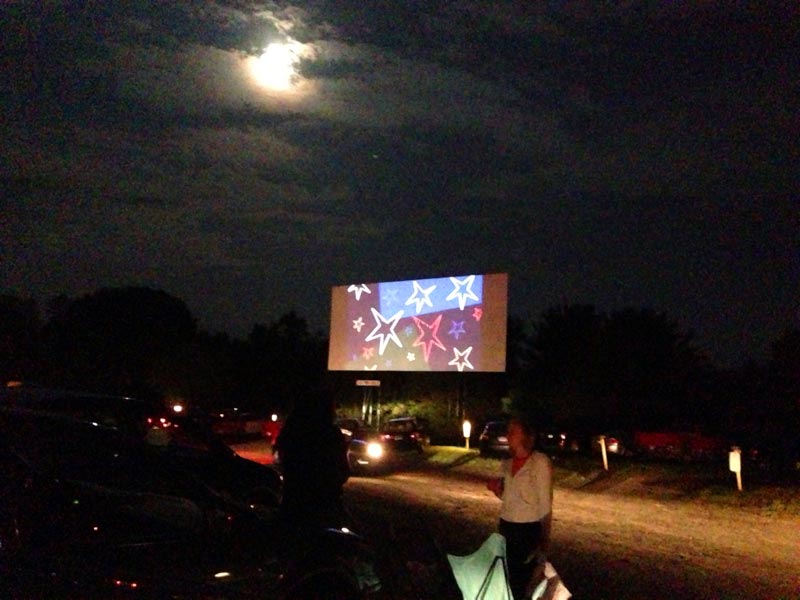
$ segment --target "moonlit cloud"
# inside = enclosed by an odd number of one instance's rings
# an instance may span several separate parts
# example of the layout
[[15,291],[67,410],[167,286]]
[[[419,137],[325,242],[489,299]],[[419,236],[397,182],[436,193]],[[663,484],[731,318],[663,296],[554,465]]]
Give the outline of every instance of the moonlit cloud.
[[[798,107],[790,79],[798,48],[787,19],[761,6],[749,11],[703,3],[488,3],[364,3],[356,15],[339,3],[290,4],[215,2],[144,3],[110,3],[103,12],[76,11],[69,22],[58,20],[59,3],[23,2],[0,7],[0,34],[9,50],[0,125],[1,216],[4,290],[45,299],[58,293],[79,294],[106,285],[146,283],[185,298],[204,326],[237,334],[292,307],[324,329],[329,285],[359,281],[400,280],[469,272],[510,272],[510,310],[533,316],[555,302],[592,302],[605,309],[647,305],[672,314],[729,359],[743,353],[736,331],[748,331],[750,345],[762,355],[770,340],[795,314],[796,298],[785,282],[796,280],[796,232],[800,227],[794,122]],[[251,71],[269,45],[292,41],[297,58],[289,87],[261,86]],[[42,44],[25,45],[29,31],[40,32]],[[470,248],[455,257],[450,248]]]

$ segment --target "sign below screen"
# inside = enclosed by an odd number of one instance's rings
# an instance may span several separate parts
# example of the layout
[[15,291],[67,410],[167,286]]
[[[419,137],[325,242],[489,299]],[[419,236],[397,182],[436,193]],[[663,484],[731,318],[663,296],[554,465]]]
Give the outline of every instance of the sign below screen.
[[411,371],[504,372],[506,364],[507,292],[508,274],[486,274],[336,286],[331,289],[331,323],[328,370],[365,371]]

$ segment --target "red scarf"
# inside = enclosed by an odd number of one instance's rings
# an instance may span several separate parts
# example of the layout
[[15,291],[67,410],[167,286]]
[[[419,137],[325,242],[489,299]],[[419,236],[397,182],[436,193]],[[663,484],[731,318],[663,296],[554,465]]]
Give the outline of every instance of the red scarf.
[[530,456],[531,455],[527,455],[523,457],[513,457],[512,460],[511,471],[513,477],[519,471]]

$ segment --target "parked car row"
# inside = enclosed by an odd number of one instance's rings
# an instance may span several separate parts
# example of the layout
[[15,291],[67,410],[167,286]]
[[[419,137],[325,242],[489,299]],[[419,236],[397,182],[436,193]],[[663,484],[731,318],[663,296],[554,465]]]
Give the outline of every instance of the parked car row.
[[[696,432],[628,432],[610,429],[603,433],[590,433],[584,429],[550,426],[538,432],[537,446],[540,450],[553,454],[575,453],[584,454],[600,454],[604,445],[607,454],[622,456],[637,456],[645,458],[662,458],[688,460],[709,460],[725,458],[730,447],[728,442],[721,437],[706,435]],[[479,449],[482,456],[508,456],[507,419],[491,420],[485,424],[479,437]]]

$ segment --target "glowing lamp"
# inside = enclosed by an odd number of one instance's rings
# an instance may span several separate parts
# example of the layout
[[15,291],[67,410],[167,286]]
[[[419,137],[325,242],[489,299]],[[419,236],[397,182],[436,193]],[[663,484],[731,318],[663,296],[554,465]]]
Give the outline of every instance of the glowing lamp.
[[469,420],[464,420],[462,425],[462,429],[463,435],[465,439],[465,446],[468,450],[469,446],[469,441],[471,433],[471,424]]

